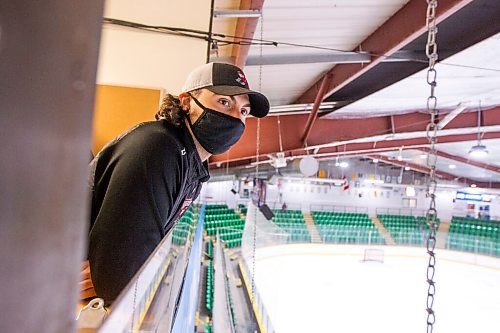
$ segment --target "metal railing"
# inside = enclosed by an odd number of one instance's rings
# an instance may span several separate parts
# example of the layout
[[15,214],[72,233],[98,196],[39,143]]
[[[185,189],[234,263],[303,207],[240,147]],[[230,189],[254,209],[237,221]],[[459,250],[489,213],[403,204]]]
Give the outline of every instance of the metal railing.
[[319,211],[334,212],[355,213],[364,213],[368,214],[368,208],[366,207],[352,206],[341,205],[319,204],[313,204],[315,205],[310,205],[310,211]]
[[[196,241],[189,227],[182,235],[182,241],[174,241],[174,235],[176,228],[172,228],[120,295],[113,304],[112,310],[97,332],[102,333],[121,333],[153,330],[164,331],[170,331],[175,318],[176,311],[181,308],[179,301],[181,294],[189,288],[184,282],[192,246],[201,240],[201,231],[203,227],[203,214],[195,204],[195,210],[193,218],[198,222],[196,229]],[[195,309],[192,315],[192,322],[194,322]],[[168,284],[161,281],[169,280]],[[196,271],[191,275],[196,277]],[[179,227],[185,224],[181,223]]]
[[422,209],[408,208],[376,208],[376,215],[380,215],[384,214],[391,215],[402,215],[421,216],[426,216],[426,210]]

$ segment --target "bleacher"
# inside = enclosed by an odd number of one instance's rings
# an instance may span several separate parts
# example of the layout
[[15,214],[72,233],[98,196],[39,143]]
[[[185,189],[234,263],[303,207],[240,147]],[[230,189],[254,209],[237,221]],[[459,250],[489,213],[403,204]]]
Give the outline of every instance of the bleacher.
[[286,210],[274,209],[273,212],[275,215],[272,220],[272,222],[284,231],[290,235],[290,240],[292,241],[311,242],[311,237],[309,231],[305,222],[301,210]]
[[246,215],[247,213],[247,206],[244,204],[240,204],[242,203],[238,204],[238,209],[241,213],[242,214]]
[[480,253],[489,255],[500,256],[500,221],[496,221],[494,220],[488,221],[465,217],[457,217],[452,217],[450,228],[447,247],[451,249],[470,252]]
[[193,234],[197,224],[199,213],[200,206],[195,205],[191,205],[188,209],[176,224],[173,230],[172,237],[172,243],[179,245],[184,245],[189,237]]
[[[207,264],[207,268],[206,295],[206,309],[210,312],[212,311],[213,305],[213,293],[214,289],[213,276],[213,261],[208,259]],[[209,246],[213,243],[210,241],[208,242]]]
[[[396,244],[403,245],[423,245],[427,236],[429,228],[426,221],[426,217],[423,216],[417,217],[410,215],[379,214],[378,217],[384,226],[390,233]],[[440,222],[438,217],[435,222],[438,229]]]
[[386,242],[380,233],[368,215],[369,214],[361,213],[331,212],[317,211],[313,211],[311,214],[313,218],[322,239],[326,243],[348,243],[355,244],[359,243],[366,244],[383,244]]
[[208,236],[212,236],[216,235],[218,230],[220,239],[224,241],[226,247],[232,247],[241,246],[241,240],[244,227],[245,221],[241,216],[232,209],[229,209],[226,204],[209,204],[211,205],[206,205],[205,210],[204,227]]

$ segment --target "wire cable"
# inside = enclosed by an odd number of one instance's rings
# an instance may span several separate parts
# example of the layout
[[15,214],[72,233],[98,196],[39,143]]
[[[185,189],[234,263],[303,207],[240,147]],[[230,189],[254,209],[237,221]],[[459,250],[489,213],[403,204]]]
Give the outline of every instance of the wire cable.
[[[413,59],[409,60],[404,57],[394,55],[380,54],[372,52],[351,50],[344,50],[336,48],[327,47],[287,42],[267,40],[260,38],[255,38],[222,34],[192,29],[164,26],[159,26],[149,25],[128,21],[110,18],[103,18],[104,23],[153,32],[173,35],[204,40],[210,42],[214,42],[217,46],[237,45],[241,45],[280,46],[287,46],[335,52],[346,53],[368,54],[375,57],[382,57],[388,59],[395,59],[406,60],[425,64],[428,61],[421,59]],[[500,69],[450,63],[443,62],[439,62],[439,65],[490,71],[496,72],[500,72]],[[233,39],[232,41],[226,39]]]

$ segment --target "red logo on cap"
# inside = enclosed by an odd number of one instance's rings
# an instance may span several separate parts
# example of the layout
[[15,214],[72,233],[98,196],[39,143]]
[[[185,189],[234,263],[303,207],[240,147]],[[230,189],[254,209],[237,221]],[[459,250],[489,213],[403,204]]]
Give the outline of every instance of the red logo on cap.
[[246,77],[245,76],[243,72],[242,71],[238,71],[238,75],[239,77],[235,80],[242,85],[246,85],[247,83]]

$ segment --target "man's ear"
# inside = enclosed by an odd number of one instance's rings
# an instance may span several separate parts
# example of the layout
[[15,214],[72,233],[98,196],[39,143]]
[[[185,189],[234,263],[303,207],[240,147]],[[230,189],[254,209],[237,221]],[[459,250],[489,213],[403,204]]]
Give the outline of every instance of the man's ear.
[[183,92],[178,96],[180,103],[181,107],[185,110],[189,110],[190,102],[190,98],[191,100],[189,93],[185,92]]

